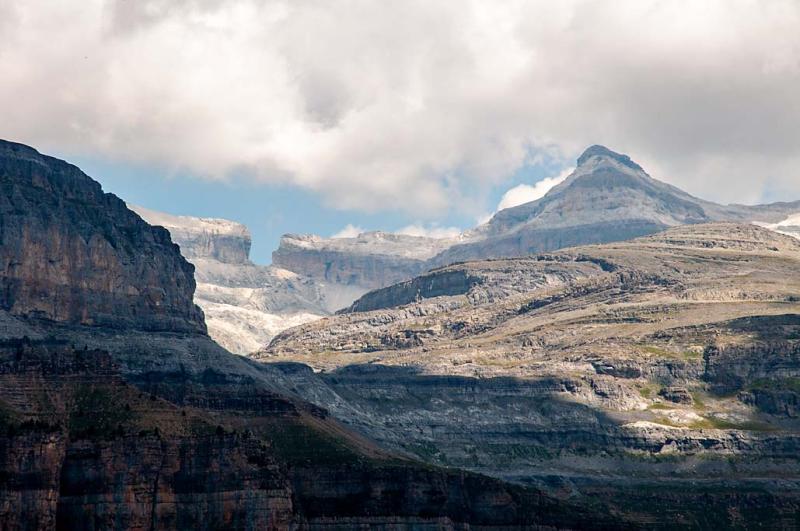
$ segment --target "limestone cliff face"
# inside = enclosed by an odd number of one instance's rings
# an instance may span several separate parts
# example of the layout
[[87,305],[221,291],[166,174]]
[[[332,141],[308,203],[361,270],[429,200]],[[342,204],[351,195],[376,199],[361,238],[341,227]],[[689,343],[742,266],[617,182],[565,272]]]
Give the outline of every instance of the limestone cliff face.
[[281,240],[279,248],[272,255],[273,263],[277,266],[324,281],[346,285],[353,285],[369,289],[379,288],[414,277],[427,269],[426,260],[453,244],[455,240],[402,235],[380,232],[369,232],[350,238],[333,238],[327,239],[311,235],[285,235]]
[[357,287],[325,282],[273,266],[261,266],[250,261],[249,254],[251,239],[249,229],[240,223],[223,219],[173,215],[133,205],[128,205],[148,223],[166,228],[184,256],[194,265],[197,284],[194,300],[203,310],[210,337],[232,353],[245,355],[264,347],[279,331],[320,318],[349,304],[366,290]]
[[5,406],[0,419],[0,519],[5,529],[206,529],[217,528],[262,529],[287,527],[292,514],[291,490],[285,473],[260,440],[218,428],[196,410],[181,410],[153,396],[144,395],[118,377],[108,355],[100,351],[75,351],[64,345],[11,341],[0,346],[0,399]]
[[72,324],[160,331],[205,332],[202,312],[192,302],[194,289],[193,268],[180,254],[166,230],[148,225],[114,195],[103,193],[100,185],[70,164],[41,154],[29,147],[0,140],[0,308],[15,316],[42,319]]
[[201,218],[189,216],[178,216],[156,211],[133,205],[128,206],[151,225],[162,226],[168,230],[174,242],[179,244],[182,255],[191,261],[195,259],[210,259],[229,264],[250,264],[249,255],[251,244],[251,236],[247,226],[229,220],[213,218]]

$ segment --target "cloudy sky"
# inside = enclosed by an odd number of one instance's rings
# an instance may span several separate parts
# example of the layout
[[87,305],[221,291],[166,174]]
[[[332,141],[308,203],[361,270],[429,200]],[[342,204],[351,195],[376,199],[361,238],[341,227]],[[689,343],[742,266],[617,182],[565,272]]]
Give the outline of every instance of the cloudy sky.
[[328,235],[360,228],[446,233],[453,227],[464,229],[498,208],[542,194],[589,144],[599,143],[628,154],[654,176],[711,200],[748,203],[800,198],[800,3],[794,1],[680,0],[423,1],[87,0],[0,0],[0,137],[22,142],[71,160],[126,200],[174,213],[224,216],[249,223],[254,234],[256,259],[265,262],[280,233],[313,231]]

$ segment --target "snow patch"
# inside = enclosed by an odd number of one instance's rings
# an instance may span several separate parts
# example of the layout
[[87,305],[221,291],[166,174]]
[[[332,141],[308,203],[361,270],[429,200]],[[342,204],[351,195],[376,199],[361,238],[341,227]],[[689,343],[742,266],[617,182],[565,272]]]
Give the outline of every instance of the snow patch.
[[302,312],[293,314],[276,314],[229,304],[217,303],[198,298],[195,302],[202,308],[205,313],[209,336],[231,352],[242,355],[246,355],[262,348],[276,335],[286,329],[320,319],[323,315]]
[[462,233],[461,229],[454,227],[442,227],[436,226],[426,227],[420,224],[412,224],[395,231],[396,234],[437,239],[451,239],[458,238]]
[[800,239],[800,213],[796,213],[791,215],[784,220],[777,223],[754,222],[755,225],[769,229],[779,233]]
[[202,233],[206,232],[214,234],[250,238],[249,230],[246,226],[240,223],[228,220],[216,218],[208,218],[173,215],[148,209],[137,205],[127,204],[128,208],[132,210],[150,224],[164,227],[171,232],[177,230],[187,233]]

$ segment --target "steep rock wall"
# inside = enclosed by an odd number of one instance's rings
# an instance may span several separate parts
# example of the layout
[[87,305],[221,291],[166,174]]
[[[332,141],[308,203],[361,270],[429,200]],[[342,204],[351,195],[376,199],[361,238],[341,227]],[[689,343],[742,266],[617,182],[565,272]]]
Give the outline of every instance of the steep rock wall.
[[0,308],[16,316],[45,319],[64,323],[145,330],[205,332],[202,312],[192,302],[194,289],[193,266],[184,259],[164,228],[150,226],[126,207],[123,201],[111,194],[104,194],[99,184],[68,163],[43,155],[26,146],[0,140]]

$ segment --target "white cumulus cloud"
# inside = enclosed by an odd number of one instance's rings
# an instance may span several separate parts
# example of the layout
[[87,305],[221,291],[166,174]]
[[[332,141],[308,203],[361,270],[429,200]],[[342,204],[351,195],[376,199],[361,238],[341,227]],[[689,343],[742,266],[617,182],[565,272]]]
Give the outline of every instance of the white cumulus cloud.
[[[393,232],[396,234],[423,237],[443,239],[444,238],[454,238],[460,235],[462,231],[456,227],[444,227],[436,225],[425,225],[421,223],[415,223],[403,227]],[[368,231],[360,226],[351,224],[347,224],[344,228],[332,235],[331,238],[354,238]]]
[[351,224],[347,224],[345,227],[330,237],[335,239],[344,238],[354,238],[367,231],[361,227]]
[[574,169],[570,168],[563,171],[558,176],[545,178],[537,182],[533,185],[521,184],[512,188],[505,192],[498,204],[496,211],[498,211],[534,201],[543,197],[554,187],[564,181],[571,174]]
[[800,3],[793,0],[711,0],[696,2],[648,0],[406,1],[331,0],[319,3],[282,0],[6,0],[0,3],[0,137],[26,142],[46,151],[158,165],[166,172],[183,170],[210,179],[244,173],[259,181],[289,184],[316,192],[330,204],[346,209],[406,211],[414,219],[435,219],[451,208],[474,214],[487,207],[479,199],[522,166],[543,157],[565,164],[591,143],[601,143],[632,156],[654,175],[709,199],[749,202],[768,194],[785,198],[800,196],[800,106],[796,105],[800,86]]

